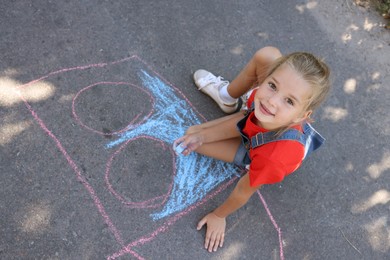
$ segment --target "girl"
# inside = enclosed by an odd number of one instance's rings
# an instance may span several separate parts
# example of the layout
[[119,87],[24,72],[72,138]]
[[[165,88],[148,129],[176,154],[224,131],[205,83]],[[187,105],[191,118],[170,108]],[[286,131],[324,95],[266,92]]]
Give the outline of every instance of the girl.
[[199,231],[206,223],[207,227],[204,247],[210,252],[214,251],[223,246],[226,226],[226,217],[244,205],[256,190],[264,184],[270,184],[280,182],[289,174],[298,168],[305,156],[305,144],[287,139],[256,146],[249,140],[260,133],[264,136],[269,132],[273,136],[281,136],[284,132],[292,130],[296,131],[301,135],[305,123],[310,120],[309,117],[325,98],[330,89],[329,70],[326,64],[309,53],[293,53],[283,57],[275,47],[266,47],[256,52],[247,65],[231,83],[204,70],[199,70],[194,73],[194,80],[199,89],[213,98],[224,112],[231,113],[238,109],[238,98],[256,85],[247,102],[247,116],[242,111],[219,119],[190,127],[184,136],[174,141],[174,146],[180,145],[183,150],[182,154],[187,155],[192,151],[227,162],[233,162],[241,166],[249,164],[249,171],[241,177],[233,191],[224,203],[200,220],[197,227]]

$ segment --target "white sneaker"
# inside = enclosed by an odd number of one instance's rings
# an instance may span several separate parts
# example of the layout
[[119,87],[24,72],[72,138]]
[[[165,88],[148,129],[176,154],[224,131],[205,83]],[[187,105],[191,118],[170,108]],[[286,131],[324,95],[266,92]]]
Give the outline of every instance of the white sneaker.
[[229,84],[229,81],[224,80],[222,77],[218,76],[218,77],[207,71],[202,69],[195,71],[193,78],[198,89],[212,98],[216,102],[223,112],[228,113],[226,114],[231,114],[237,111],[239,106],[239,102],[238,101],[234,103],[228,104],[222,101],[219,94],[219,90],[223,87]]
[[[249,99],[253,91],[257,88],[259,87],[256,87],[251,89],[242,96],[241,97],[242,101],[242,105],[241,110],[250,110],[252,105],[253,104],[248,104],[248,98]],[[248,106],[248,105],[249,105],[249,109]]]

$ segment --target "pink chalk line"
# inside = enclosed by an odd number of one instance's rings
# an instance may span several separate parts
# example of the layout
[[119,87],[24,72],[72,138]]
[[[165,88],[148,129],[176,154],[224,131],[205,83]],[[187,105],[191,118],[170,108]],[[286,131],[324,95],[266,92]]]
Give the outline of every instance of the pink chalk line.
[[137,58],[134,54],[133,56],[122,59],[117,61],[105,63],[100,63],[74,67],[61,69],[56,71],[51,72],[37,79],[31,81],[27,83],[16,87],[16,89],[27,87],[35,83],[45,79],[51,76],[61,73],[77,70],[84,70],[92,68],[100,68],[104,67],[108,65],[112,65],[126,61],[132,59]]
[[281,260],[284,260],[283,249],[282,231],[281,230],[275,220],[264,198],[259,190],[257,190],[257,193],[270,219],[278,234],[279,239],[280,257]]

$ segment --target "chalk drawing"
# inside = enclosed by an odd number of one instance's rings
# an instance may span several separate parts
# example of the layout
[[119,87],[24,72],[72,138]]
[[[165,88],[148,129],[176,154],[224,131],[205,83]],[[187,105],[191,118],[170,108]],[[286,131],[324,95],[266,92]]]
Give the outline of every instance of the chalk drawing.
[[[142,124],[121,134],[120,138],[107,144],[107,148],[111,148],[117,145],[140,136],[150,136],[162,141],[170,145],[178,138],[185,134],[186,129],[192,125],[200,124],[201,122],[191,105],[184,100],[179,98],[173,89],[166,84],[157,77],[149,75],[146,71],[141,71],[140,76],[142,80],[143,86],[149,90],[155,98],[154,109],[155,113],[152,115]],[[227,179],[232,178],[238,169],[231,164],[221,162],[208,157],[202,156],[196,153],[192,153],[188,156],[178,156],[176,159],[176,172],[171,193],[167,202],[162,210],[151,215],[154,220],[158,220],[171,214],[183,210],[201,199],[211,190]]]
[[[91,197],[93,202],[121,249],[107,257],[107,259],[115,259],[128,254],[137,259],[144,259],[140,253],[134,251],[134,247],[146,244],[155,239],[160,233],[165,232],[179,219],[206,202],[234,183],[238,179],[234,175],[239,170],[232,165],[224,163],[193,153],[188,156],[176,156],[171,146],[173,141],[184,134],[185,130],[191,125],[201,123],[205,119],[196,110],[185,96],[175,87],[162,78],[159,74],[137,56],[131,57],[108,63],[101,63],[62,69],[50,73],[28,83],[21,85],[15,89],[31,114],[45,133],[51,138],[68,163],[70,167]],[[81,89],[74,98],[72,104],[72,110],[75,120],[79,125],[95,134],[117,136],[118,138],[106,144],[105,148],[109,150],[118,146],[107,161],[105,181],[111,193],[126,206],[132,208],[154,208],[159,209],[149,216],[153,219],[162,221],[161,225],[152,232],[145,234],[131,242],[123,242],[129,240],[123,238],[122,232],[118,229],[107,211],[103,201],[98,196],[94,188],[77,165],[58,137],[49,128],[19,90],[35,83],[56,75],[74,71],[81,71],[99,68],[104,68],[113,65],[136,61],[142,64],[144,68],[137,71],[143,86],[121,81],[99,81]],[[160,143],[163,148],[171,153],[173,166],[172,183],[166,194],[140,202],[127,201],[113,189],[110,183],[110,171],[113,160],[130,142],[144,138]],[[144,116],[138,115],[124,128],[111,133],[106,133],[85,125],[76,113],[75,104],[79,95],[93,87],[101,84],[108,85],[129,85],[147,93],[152,109]],[[284,260],[281,230],[274,219],[262,195],[258,192],[259,197],[264,206],[271,221],[278,233],[279,237],[280,257]]]

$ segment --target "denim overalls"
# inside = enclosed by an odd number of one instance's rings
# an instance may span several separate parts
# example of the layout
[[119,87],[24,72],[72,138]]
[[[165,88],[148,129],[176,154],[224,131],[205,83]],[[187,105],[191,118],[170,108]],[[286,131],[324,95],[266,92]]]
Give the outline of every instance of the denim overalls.
[[[252,102],[251,109],[247,111],[246,116],[237,123],[237,127],[242,137],[243,146],[246,150],[246,154],[244,155],[242,159],[235,158],[235,163],[239,166],[244,166],[250,164],[249,149],[255,149],[255,148],[268,143],[276,141],[285,140],[297,141],[301,143],[305,148],[304,159],[312,152],[319,148],[324,142],[325,138],[320,135],[309,123],[304,123],[302,127],[303,133],[296,129],[290,129],[277,136],[276,131],[272,131],[264,133],[259,133],[249,139],[243,132],[243,130],[250,113],[254,110],[254,106]],[[239,154],[240,150],[241,146],[236,154]],[[241,161],[242,163],[237,162]]]

